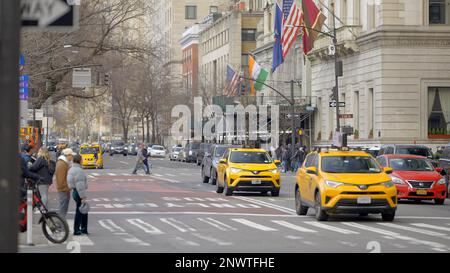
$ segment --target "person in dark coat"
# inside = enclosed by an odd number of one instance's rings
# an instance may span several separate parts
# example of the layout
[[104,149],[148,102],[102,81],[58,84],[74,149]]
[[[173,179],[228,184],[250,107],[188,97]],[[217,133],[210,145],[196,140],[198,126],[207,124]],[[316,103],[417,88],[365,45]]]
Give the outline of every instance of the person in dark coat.
[[49,188],[53,182],[53,176],[55,172],[56,164],[51,158],[49,153],[46,148],[42,147],[39,150],[37,159],[30,168],[30,171],[39,174],[43,178],[38,186],[39,191],[41,196],[41,200],[46,207],[48,206],[48,194]]
[[23,156],[19,153],[20,166],[21,178],[19,184],[20,196],[20,200],[25,200],[27,194],[26,179],[30,179],[36,182],[37,181],[41,180],[41,176],[35,173],[31,172],[28,168],[27,163]]

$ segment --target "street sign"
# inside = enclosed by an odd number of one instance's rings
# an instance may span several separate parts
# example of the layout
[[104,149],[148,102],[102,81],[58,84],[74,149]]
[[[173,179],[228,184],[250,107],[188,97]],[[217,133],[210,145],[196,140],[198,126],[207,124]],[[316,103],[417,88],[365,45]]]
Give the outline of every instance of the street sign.
[[91,68],[75,68],[73,70],[72,87],[75,88],[84,88],[91,87],[92,85],[92,77]]
[[22,100],[28,100],[29,92],[29,76],[27,75],[21,75],[19,81],[19,99]]
[[[329,107],[334,108],[337,106],[337,102],[336,101],[332,101],[330,102],[329,103]],[[342,108],[346,106],[345,102],[339,102],[339,107]]]
[[22,27],[35,27],[39,28],[56,27],[73,27],[77,24],[76,19],[77,18],[75,9],[76,1],[56,0],[21,0],[21,9]]
[[339,118],[344,119],[353,119],[353,114],[341,114],[340,113]]
[[28,120],[31,120],[42,121],[44,117],[44,111],[42,109],[38,109],[32,110],[34,109],[28,109]]

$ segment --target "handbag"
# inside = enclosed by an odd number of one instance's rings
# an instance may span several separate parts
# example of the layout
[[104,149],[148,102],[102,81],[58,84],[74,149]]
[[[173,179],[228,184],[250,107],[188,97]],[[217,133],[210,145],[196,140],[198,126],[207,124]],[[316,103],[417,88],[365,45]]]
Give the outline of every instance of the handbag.
[[83,202],[79,208],[80,213],[85,214],[87,214],[89,212],[90,208],[90,207],[89,203],[85,202],[84,204]]

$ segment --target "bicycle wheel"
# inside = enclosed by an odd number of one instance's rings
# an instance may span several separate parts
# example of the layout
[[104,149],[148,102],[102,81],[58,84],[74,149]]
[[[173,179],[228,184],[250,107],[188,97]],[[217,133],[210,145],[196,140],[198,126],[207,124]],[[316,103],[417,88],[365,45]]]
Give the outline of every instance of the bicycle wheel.
[[69,235],[69,228],[67,223],[64,218],[63,218],[55,212],[49,212],[43,216],[42,225],[42,229],[45,236],[48,240],[56,244],[60,244],[66,241]]

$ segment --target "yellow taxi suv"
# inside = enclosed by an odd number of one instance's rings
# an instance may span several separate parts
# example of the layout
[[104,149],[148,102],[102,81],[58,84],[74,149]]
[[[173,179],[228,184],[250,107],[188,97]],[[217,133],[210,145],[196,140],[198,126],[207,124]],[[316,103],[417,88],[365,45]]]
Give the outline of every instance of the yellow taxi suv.
[[97,144],[85,144],[80,146],[80,150],[79,154],[80,154],[83,160],[82,161],[82,167],[85,168],[90,168],[103,169],[103,153],[101,145]]
[[357,151],[327,151],[310,153],[296,176],[295,201],[297,215],[306,215],[309,208],[314,208],[316,213],[316,220],[325,222],[332,214],[358,214],[363,217],[372,214],[381,214],[383,221],[394,221],[397,204],[397,190],[389,175],[393,172],[391,168],[382,168],[374,158],[365,152]]
[[223,193],[227,196],[232,195],[234,191],[242,191],[261,192],[262,194],[266,194],[270,191],[272,196],[279,196],[280,188],[280,173],[277,166],[280,162],[272,159],[268,153],[264,150],[259,149],[237,148],[229,148],[219,161],[217,168],[217,193]]

